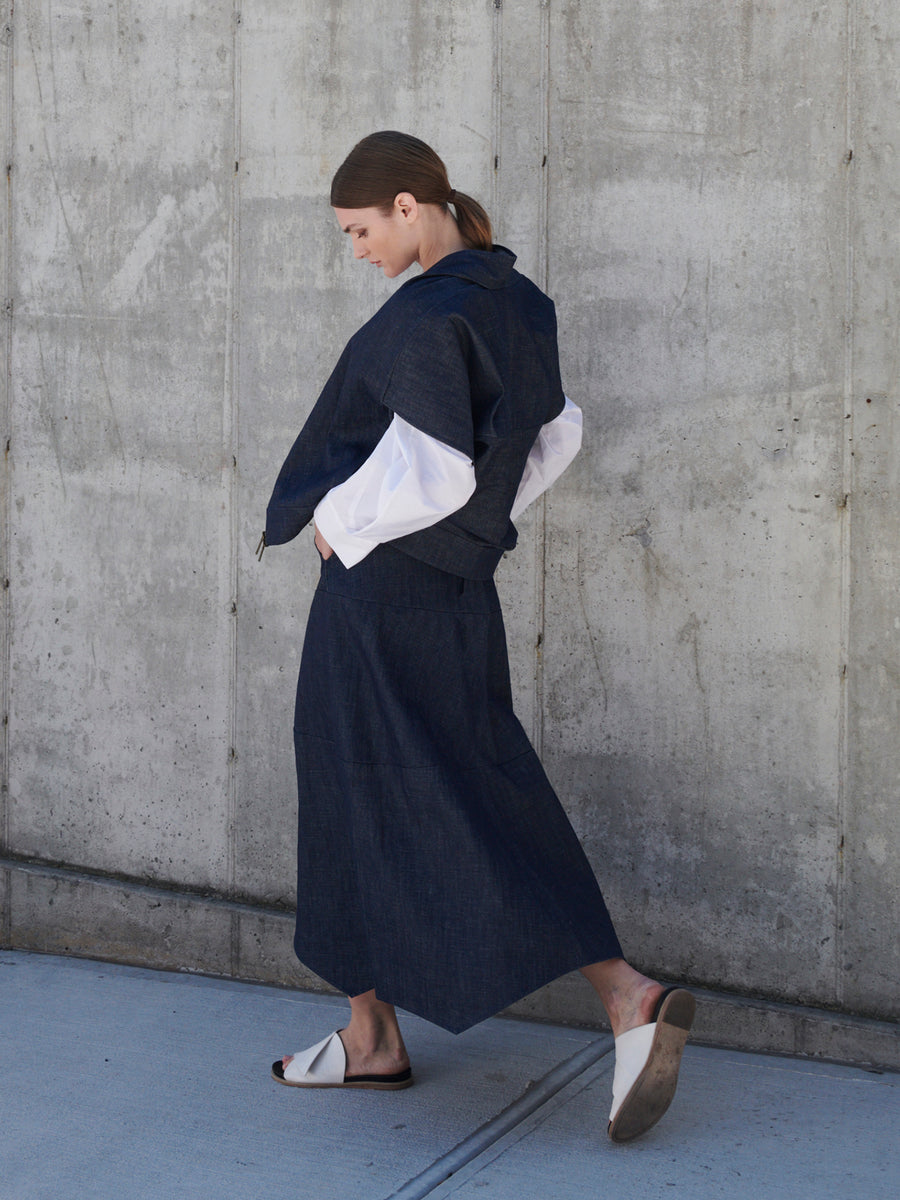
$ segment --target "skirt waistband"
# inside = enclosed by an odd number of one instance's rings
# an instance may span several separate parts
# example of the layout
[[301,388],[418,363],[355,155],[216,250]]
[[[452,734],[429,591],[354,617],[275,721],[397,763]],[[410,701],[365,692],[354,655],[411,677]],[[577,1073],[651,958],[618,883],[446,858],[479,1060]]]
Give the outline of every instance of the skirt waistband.
[[473,580],[448,573],[398,550],[389,543],[382,543],[354,567],[346,568],[335,554],[322,561],[318,589],[333,595],[400,607],[464,613],[491,613],[499,611],[500,605],[493,579]]

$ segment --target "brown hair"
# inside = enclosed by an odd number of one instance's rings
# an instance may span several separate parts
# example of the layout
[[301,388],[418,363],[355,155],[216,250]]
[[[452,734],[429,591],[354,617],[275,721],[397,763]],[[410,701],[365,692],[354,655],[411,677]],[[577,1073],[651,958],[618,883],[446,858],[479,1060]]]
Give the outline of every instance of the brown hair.
[[451,188],[444,162],[427,144],[410,135],[395,131],[381,131],[369,135],[356,144],[334,175],[331,186],[330,202],[333,207],[352,209],[376,207],[387,214],[399,192],[410,192],[420,204],[436,204],[446,209],[448,204],[453,203],[460,234],[467,245],[475,249],[491,250],[493,240],[490,220],[484,208],[472,198]]

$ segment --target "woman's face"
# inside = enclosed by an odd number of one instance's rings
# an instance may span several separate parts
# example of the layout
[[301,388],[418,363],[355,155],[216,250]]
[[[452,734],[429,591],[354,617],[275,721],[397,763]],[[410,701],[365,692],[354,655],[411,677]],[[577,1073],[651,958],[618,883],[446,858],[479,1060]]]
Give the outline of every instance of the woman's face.
[[408,209],[396,202],[387,217],[378,208],[350,209],[334,208],[341,229],[351,237],[355,258],[364,259],[382,269],[388,278],[394,278],[401,274],[418,259],[418,241],[415,231],[415,221],[410,222]]

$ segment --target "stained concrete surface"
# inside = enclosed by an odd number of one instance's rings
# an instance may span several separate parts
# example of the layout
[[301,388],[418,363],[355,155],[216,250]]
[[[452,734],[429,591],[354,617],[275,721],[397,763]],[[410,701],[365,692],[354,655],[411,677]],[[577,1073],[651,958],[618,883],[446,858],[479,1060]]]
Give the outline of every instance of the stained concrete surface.
[[401,1093],[286,1090],[270,1080],[269,1065],[280,1054],[311,1043],[342,1023],[347,1009],[341,1000],[281,989],[12,951],[0,955],[0,1197],[4,1200],[182,1199],[187,1200],[368,1200],[487,1196],[519,1200],[586,1200],[599,1194],[741,1198],[771,1200],[893,1194],[900,1185],[900,1148],[895,1131],[900,1075],[688,1046],[677,1096],[664,1120],[639,1142],[615,1147],[605,1136],[613,1062],[610,1037],[554,1026],[495,1018],[457,1038],[411,1017],[404,1022],[417,1083]]

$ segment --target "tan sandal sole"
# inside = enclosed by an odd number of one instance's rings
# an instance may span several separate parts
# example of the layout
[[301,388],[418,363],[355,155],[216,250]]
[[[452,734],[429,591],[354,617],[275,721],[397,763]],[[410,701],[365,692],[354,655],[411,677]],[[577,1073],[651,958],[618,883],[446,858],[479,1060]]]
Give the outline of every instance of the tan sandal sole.
[[401,1090],[412,1086],[414,1080],[411,1075],[404,1079],[398,1080],[389,1078],[380,1082],[377,1077],[363,1077],[346,1079],[342,1082],[330,1083],[306,1083],[287,1080],[277,1074],[273,1068],[271,1074],[273,1079],[277,1082],[286,1086],[306,1089],[337,1088],[350,1088],[376,1090]]
[[675,989],[667,995],[660,1008],[656,1021],[656,1027],[647,1063],[626,1096],[608,1130],[611,1140],[621,1143],[632,1140],[650,1129],[666,1112],[675,1094],[681,1058],[695,1014],[696,1004],[691,993],[683,989]]

